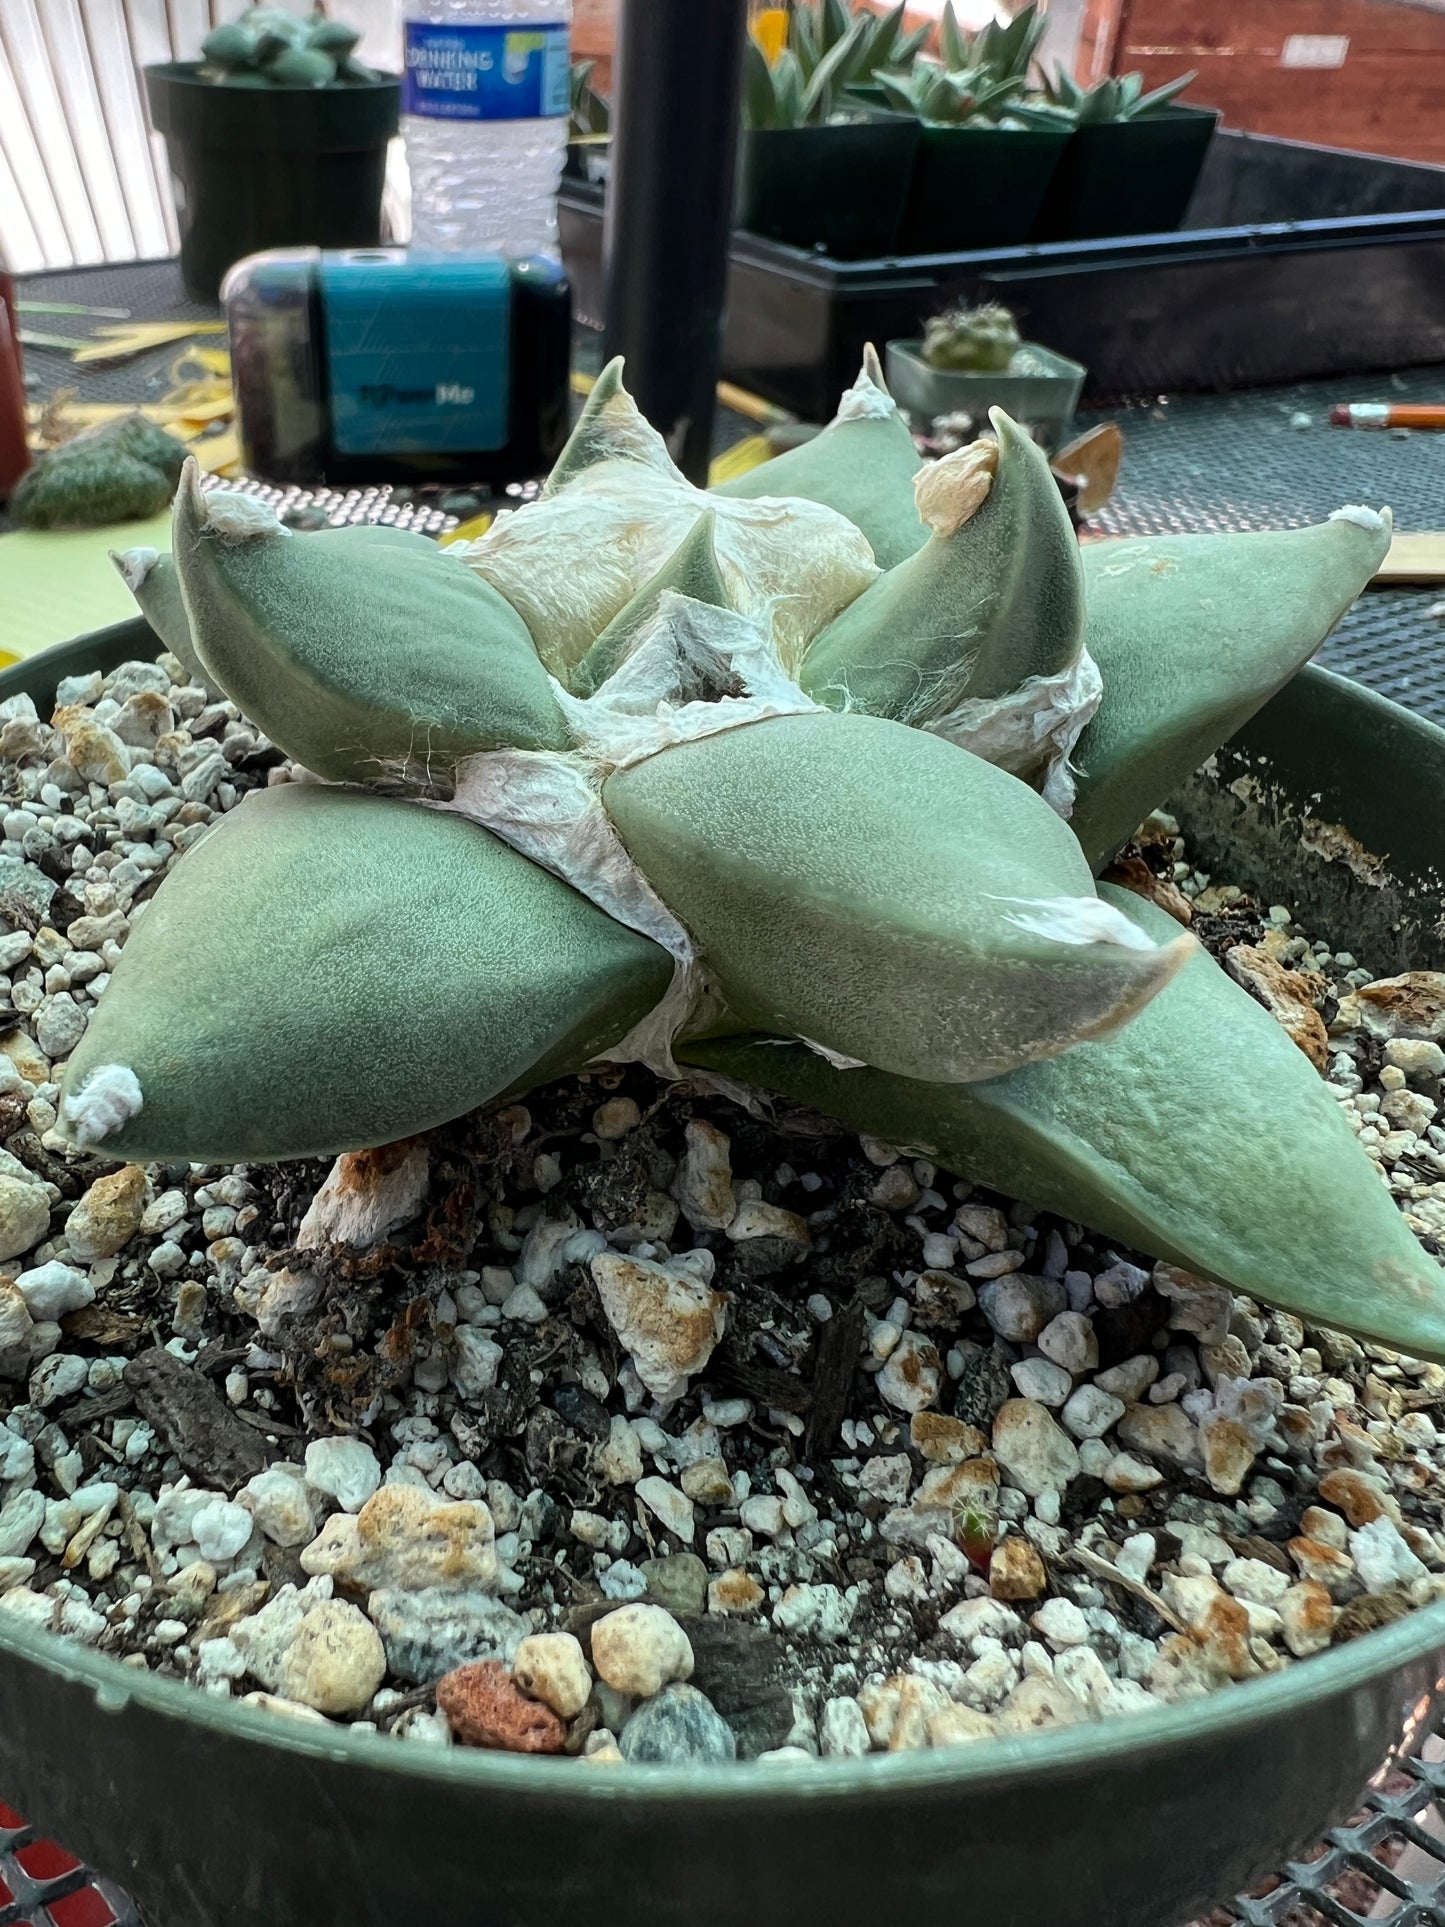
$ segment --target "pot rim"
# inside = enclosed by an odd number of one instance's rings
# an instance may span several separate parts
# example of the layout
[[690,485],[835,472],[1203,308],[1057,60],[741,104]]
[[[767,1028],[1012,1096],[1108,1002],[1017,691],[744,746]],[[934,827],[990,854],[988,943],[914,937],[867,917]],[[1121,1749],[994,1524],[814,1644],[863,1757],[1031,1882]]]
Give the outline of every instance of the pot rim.
[[930,378],[941,380],[959,379],[970,382],[1065,382],[1083,378],[1087,372],[1083,365],[1038,343],[1022,339],[1019,345],[1053,364],[1042,373],[1014,374],[1007,370],[995,371],[935,368],[923,358],[923,337],[889,337],[885,343],[885,355],[892,353],[925,371]]
[[[268,82],[266,91],[288,96],[303,95],[329,96],[341,93],[364,95],[385,90],[400,90],[401,76],[376,70],[372,79],[341,82],[331,81],[321,86]],[[156,76],[171,84],[204,89],[207,93],[220,91],[253,94],[261,90],[247,87],[237,87],[225,80],[201,79],[201,69],[206,63],[199,61],[149,62],[142,70],[147,77]]]
[[[953,1797],[970,1787],[1085,1773],[1124,1755],[1173,1755],[1211,1739],[1238,1738],[1325,1698],[1341,1696],[1433,1655],[1445,1656],[1445,1599],[1410,1611],[1394,1623],[1256,1680],[1224,1686],[1206,1696],[1135,1713],[967,1745],[853,1759],[735,1763],[692,1767],[630,1763],[624,1772],[582,1772],[557,1759],[467,1747],[423,1748],[379,1733],[320,1727],[140,1671],[50,1632],[0,1618],[0,1658],[38,1666],[64,1682],[93,1688],[100,1712],[117,1713],[134,1706],[237,1740],[257,1742],[296,1754],[460,1786],[610,1804],[629,1801],[672,1807],[716,1803],[748,1807],[793,1796],[810,1804],[933,1794]],[[1428,1692],[1406,1718],[1407,1743],[1423,1725],[1432,1702]]]

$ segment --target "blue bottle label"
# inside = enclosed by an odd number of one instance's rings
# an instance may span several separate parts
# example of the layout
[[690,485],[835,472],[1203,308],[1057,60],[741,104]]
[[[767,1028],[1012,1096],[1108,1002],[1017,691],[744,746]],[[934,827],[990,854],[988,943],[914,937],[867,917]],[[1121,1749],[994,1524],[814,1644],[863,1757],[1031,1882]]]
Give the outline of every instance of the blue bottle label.
[[405,29],[405,64],[403,110],[407,115],[450,120],[512,120],[566,116],[569,109],[569,29],[564,23],[519,28],[500,24],[464,24],[450,27],[408,20]]

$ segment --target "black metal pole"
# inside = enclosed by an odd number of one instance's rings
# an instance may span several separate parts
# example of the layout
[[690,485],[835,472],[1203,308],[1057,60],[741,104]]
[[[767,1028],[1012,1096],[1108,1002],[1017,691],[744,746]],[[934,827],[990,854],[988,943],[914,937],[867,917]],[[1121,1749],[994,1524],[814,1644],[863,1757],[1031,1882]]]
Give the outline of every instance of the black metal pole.
[[606,354],[627,357],[627,385],[689,479],[704,485],[708,469],[728,260],[747,0],[621,0],[611,167],[604,232]]

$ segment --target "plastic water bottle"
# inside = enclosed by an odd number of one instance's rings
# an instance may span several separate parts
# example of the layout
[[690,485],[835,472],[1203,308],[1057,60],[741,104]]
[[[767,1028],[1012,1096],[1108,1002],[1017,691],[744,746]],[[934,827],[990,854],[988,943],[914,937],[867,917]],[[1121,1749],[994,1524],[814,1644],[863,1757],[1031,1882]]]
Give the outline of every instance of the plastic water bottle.
[[571,0],[403,0],[405,54],[402,128],[412,186],[413,250],[435,251],[480,250],[520,256],[557,253],[556,197],[565,155],[569,102],[569,33]]

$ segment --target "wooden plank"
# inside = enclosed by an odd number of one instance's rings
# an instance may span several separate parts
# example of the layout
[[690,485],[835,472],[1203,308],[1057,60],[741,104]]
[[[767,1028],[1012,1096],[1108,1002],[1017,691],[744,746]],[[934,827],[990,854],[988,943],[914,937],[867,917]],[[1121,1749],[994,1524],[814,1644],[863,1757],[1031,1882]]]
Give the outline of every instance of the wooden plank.
[[1429,532],[1398,532],[1394,535],[1389,552],[1370,586],[1437,585],[1445,581],[1445,531]]

